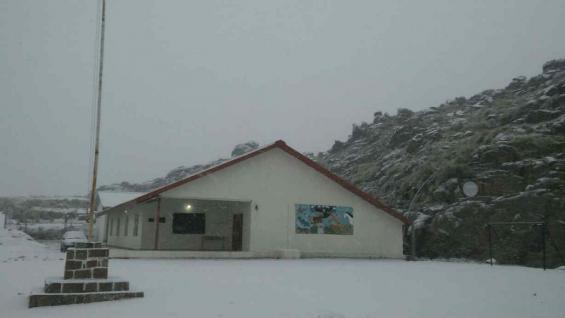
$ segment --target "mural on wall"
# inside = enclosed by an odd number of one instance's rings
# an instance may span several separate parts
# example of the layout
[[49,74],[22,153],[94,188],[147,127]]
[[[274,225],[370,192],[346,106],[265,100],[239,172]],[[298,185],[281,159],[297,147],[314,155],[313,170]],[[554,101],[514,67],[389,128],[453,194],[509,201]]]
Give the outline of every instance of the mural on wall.
[[353,235],[353,209],[350,207],[345,207],[325,205],[295,204],[296,218],[296,233],[303,234],[328,234]]

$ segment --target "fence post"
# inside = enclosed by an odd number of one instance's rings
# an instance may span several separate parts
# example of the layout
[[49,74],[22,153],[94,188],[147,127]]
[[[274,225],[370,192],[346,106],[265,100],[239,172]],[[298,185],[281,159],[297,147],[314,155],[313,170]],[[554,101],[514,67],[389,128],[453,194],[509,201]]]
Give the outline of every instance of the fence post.
[[545,272],[546,268],[546,229],[546,225],[545,221],[543,222],[542,223],[542,244],[543,252],[542,250],[543,256],[543,269]]
[[492,239],[491,228],[491,224],[488,224],[487,226],[488,230],[488,234],[489,250],[489,261],[491,266],[493,266],[493,262],[492,247]]

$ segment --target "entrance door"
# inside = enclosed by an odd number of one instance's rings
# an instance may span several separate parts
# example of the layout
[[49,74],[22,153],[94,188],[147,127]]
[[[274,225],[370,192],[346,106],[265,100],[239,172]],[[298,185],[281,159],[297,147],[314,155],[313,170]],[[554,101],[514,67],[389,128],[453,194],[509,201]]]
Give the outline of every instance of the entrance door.
[[232,250],[235,251],[241,251],[242,249],[242,243],[243,221],[243,214],[234,214],[233,217],[232,239]]

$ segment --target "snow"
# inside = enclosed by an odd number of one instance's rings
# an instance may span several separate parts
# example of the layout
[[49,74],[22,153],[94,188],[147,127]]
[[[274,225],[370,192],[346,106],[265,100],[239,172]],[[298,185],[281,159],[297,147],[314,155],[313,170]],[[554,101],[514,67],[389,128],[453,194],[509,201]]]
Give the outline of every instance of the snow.
[[[36,230],[40,229],[47,230],[57,230],[62,229],[66,226],[65,225],[64,223],[31,223],[26,226],[30,230]],[[69,221],[68,225],[70,226],[71,222]],[[74,223],[78,223],[76,220]],[[23,224],[19,226],[23,227]]]
[[105,209],[113,207],[125,202],[132,200],[145,194],[144,192],[117,192],[103,191],[99,191],[98,196],[103,207]]
[[84,214],[86,213],[86,209],[82,208],[66,208],[48,207],[38,206],[34,206],[30,208],[30,210],[35,211],[51,212],[62,213],[71,213],[75,212],[79,214]]
[[[53,256],[46,260],[27,257],[24,261],[0,263],[0,305],[3,317],[56,317],[60,318],[117,317],[125,318],[144,317],[350,317],[561,317],[565,309],[565,271],[536,269],[514,266],[490,266],[486,264],[428,261],[319,259],[293,260],[110,260],[110,275],[119,276],[130,281],[133,289],[145,291],[145,298],[91,304],[27,309],[26,304],[28,292],[41,286],[47,277],[61,275],[63,268],[62,254],[45,248],[39,244],[25,238],[21,240],[2,235],[2,246],[11,245],[32,248],[26,252],[47,253]],[[0,254],[3,259],[6,250],[0,249]]]
[[[62,257],[62,255],[55,254],[48,250],[46,246],[33,240],[30,236],[20,231],[13,229],[0,229],[0,264],[19,262],[31,259],[58,259]],[[5,274],[5,272],[0,268],[0,275]]]
[[418,212],[416,219],[413,221],[413,225],[415,228],[416,229],[420,229],[424,227],[427,220],[428,220],[432,217],[429,215],[427,215],[423,213]]

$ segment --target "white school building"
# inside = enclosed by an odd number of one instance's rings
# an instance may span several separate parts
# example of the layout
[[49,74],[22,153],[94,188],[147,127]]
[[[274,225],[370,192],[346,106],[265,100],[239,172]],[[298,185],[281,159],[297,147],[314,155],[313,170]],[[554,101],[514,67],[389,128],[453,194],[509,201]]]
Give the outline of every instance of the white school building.
[[102,206],[97,214],[96,231],[98,238],[112,248],[113,257],[353,257],[403,258],[403,226],[409,222],[404,216],[334,174],[281,141],[272,144],[237,157],[189,177],[144,194],[120,194],[125,200]]

